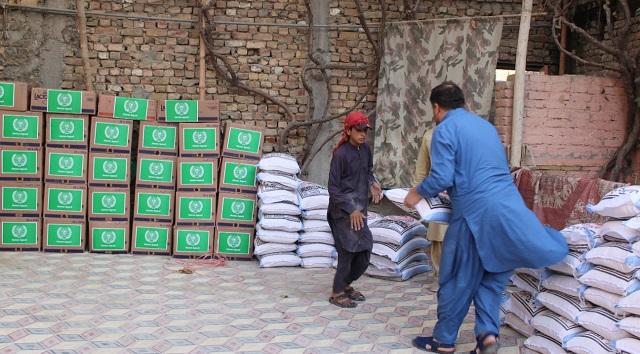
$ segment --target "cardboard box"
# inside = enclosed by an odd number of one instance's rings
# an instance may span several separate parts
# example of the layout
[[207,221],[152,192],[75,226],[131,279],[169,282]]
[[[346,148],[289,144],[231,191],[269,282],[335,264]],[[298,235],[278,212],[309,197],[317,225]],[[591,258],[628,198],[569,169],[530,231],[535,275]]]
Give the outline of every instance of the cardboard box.
[[216,193],[190,192],[176,192],[176,204],[175,208],[176,212],[176,224],[190,224],[215,225],[216,211]]
[[190,123],[180,123],[179,127],[180,135],[180,151],[179,149],[180,156],[187,157],[192,157],[203,156],[217,158],[220,154],[220,127],[218,124],[210,123],[202,123],[198,124]]
[[173,222],[174,204],[175,192],[171,190],[160,190],[149,188],[136,188],[135,193],[134,219],[140,221],[150,220],[149,221]]
[[214,252],[215,255],[235,257],[238,258],[252,258],[253,254],[254,229],[241,229],[225,227],[221,227],[216,229],[215,245]]
[[256,178],[258,171],[257,162],[249,160],[240,160],[227,158],[223,158],[221,167],[219,187],[219,191],[229,192],[248,193],[252,194],[257,192],[257,183]]
[[46,148],[45,153],[45,183],[79,183],[86,184],[87,178],[88,152],[85,150],[76,150],[61,148]]
[[174,228],[173,251],[173,256],[195,256],[212,255],[215,233],[215,227],[193,226],[177,226]]
[[133,129],[133,121],[108,119],[95,117],[91,117],[91,127],[90,150],[98,152],[103,151],[131,153]]
[[233,158],[240,158],[258,160],[262,156],[262,152],[264,139],[264,132],[260,128],[253,126],[249,126],[237,124],[227,124],[225,129],[224,142],[222,154],[223,156]]
[[86,242],[86,224],[85,220],[57,219],[45,218],[43,223],[42,242],[42,249],[45,251],[57,250],[80,251],[84,251]]
[[218,167],[218,159],[200,158],[192,158],[178,157],[177,175],[178,173],[177,186],[177,190],[196,190],[216,192],[218,183],[217,173]]
[[28,107],[30,91],[28,84],[23,82],[6,82],[0,82],[0,110],[21,111],[27,111]]
[[245,228],[254,228],[256,223],[257,207],[256,195],[236,193],[219,193],[218,197],[217,216],[216,218],[218,227],[230,227],[235,226]]
[[66,90],[39,88],[33,88],[31,91],[31,102],[30,109],[34,111],[54,113],[95,115],[96,111],[97,96],[95,92],[86,91]]
[[163,254],[167,255],[171,254],[172,248],[173,228],[170,223],[158,223],[135,221],[134,220],[132,230],[131,253],[144,253]]
[[0,249],[33,250],[40,250],[40,241],[42,222],[40,218],[25,218],[9,217],[0,219]]
[[99,98],[98,111],[97,115],[101,117],[122,119],[131,120],[144,120],[155,121],[157,117],[157,103],[155,100],[139,98],[122,97],[107,95],[100,95]]
[[85,219],[86,214],[86,206],[87,190],[85,185],[50,184],[45,184],[44,193],[44,217]]
[[38,147],[24,147],[18,146],[12,147],[0,146],[0,179],[7,180],[19,180],[42,181],[42,160],[43,162],[42,148]]
[[89,186],[115,186],[125,188],[130,185],[130,180],[131,156],[128,154],[115,154],[91,152],[89,154],[89,176],[88,180]]
[[129,249],[130,233],[130,227],[128,222],[89,222],[89,248],[91,252],[122,253],[127,253]]
[[129,220],[130,214],[130,189],[121,189],[102,187],[89,187],[88,212],[88,217],[90,221],[121,221],[125,222]]
[[218,100],[166,100],[162,101],[158,101],[158,120],[162,121],[183,123],[188,122],[219,122],[220,118],[220,105]]
[[171,155],[177,155],[178,151],[178,125],[174,124],[151,122],[141,122],[138,145],[138,152],[147,152]]
[[87,149],[89,140],[89,131],[90,123],[88,115],[81,115],[59,114],[47,113],[45,119],[47,123],[46,140],[46,145],[50,147],[79,147]]
[[176,178],[176,158],[171,156],[161,156],[145,154],[138,154],[137,161],[136,186],[155,186],[173,189],[175,188]]
[[42,192],[43,188],[41,183],[9,182],[4,182],[0,187],[0,216],[5,217],[17,216],[24,217],[40,217],[42,212]]
[[42,113],[38,112],[20,112],[0,111],[0,144],[5,145],[9,145],[42,146],[44,129]]

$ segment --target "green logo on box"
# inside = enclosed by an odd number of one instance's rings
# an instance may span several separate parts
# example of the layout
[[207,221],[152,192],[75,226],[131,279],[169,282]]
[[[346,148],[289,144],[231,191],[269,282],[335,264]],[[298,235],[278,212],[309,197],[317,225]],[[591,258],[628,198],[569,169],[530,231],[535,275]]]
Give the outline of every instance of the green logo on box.
[[254,218],[255,200],[251,199],[223,197],[221,218],[226,221],[254,222]]
[[7,187],[2,187],[2,210],[11,211],[38,211],[38,188]]
[[72,224],[48,224],[45,238],[47,246],[74,247],[81,247],[82,225]]
[[136,236],[135,241],[135,247],[139,249],[163,250],[167,250],[168,246],[169,229],[160,227],[154,227],[136,226],[135,233]]
[[79,189],[51,188],[47,190],[48,196],[48,201],[47,210],[53,212],[57,211],[60,212],[83,212],[83,190]]
[[59,153],[47,153],[48,161],[48,165],[49,169],[47,173],[51,176],[62,177],[75,177],[80,178],[84,177],[85,155],[81,154]]
[[92,192],[91,196],[92,200],[92,208],[91,212],[94,214],[113,215],[126,215],[126,193],[122,192]]
[[200,151],[207,150],[205,151],[217,150],[217,128],[184,128],[183,131],[184,147],[185,151]]
[[251,236],[249,233],[237,232],[218,232],[218,248],[217,252],[228,254],[239,254],[248,255],[250,252],[250,244]]
[[0,82],[0,107],[14,107],[15,103],[14,93],[15,91],[15,84],[6,82]]
[[173,181],[173,160],[162,160],[158,159],[142,158],[140,161],[140,175],[139,177],[140,181],[150,182],[154,182],[169,183]]
[[125,250],[125,238],[126,230],[123,228],[93,228],[91,237],[92,237],[93,250]]
[[215,186],[214,165],[212,162],[179,162],[179,167],[181,171],[181,178],[180,185],[211,185]]
[[257,167],[256,165],[235,163],[231,162],[226,162],[224,166],[224,177],[223,184],[240,186],[249,187],[256,187],[256,179]]
[[2,150],[2,174],[37,174],[37,159],[38,161],[37,151],[27,150]]
[[38,116],[23,115],[3,114],[2,117],[2,138],[22,139],[37,140],[40,140],[39,128],[40,128]]
[[129,137],[129,125],[127,124],[96,122],[95,126],[94,141],[94,145],[117,147],[128,147]]
[[178,252],[184,252],[207,253],[209,252],[210,238],[211,236],[209,231],[201,230],[178,230],[177,235],[177,246],[176,248]]
[[198,122],[198,100],[165,100],[166,113],[166,122]]
[[170,216],[171,196],[170,194],[154,193],[138,193],[137,214],[145,216],[157,216],[166,217]]
[[212,198],[184,197],[179,197],[179,219],[183,219],[200,220],[207,221],[212,220],[212,207],[214,202]]
[[60,90],[49,89],[47,92],[47,111],[54,113],[63,113],[82,114],[82,91]]
[[127,182],[128,158],[117,158],[97,157],[93,157],[93,180],[100,181],[112,181]]
[[254,154],[259,154],[261,146],[260,145],[261,137],[262,133],[259,131],[250,130],[231,127],[229,131],[229,136],[226,141],[228,150]]
[[37,222],[2,222],[2,243],[5,245],[37,245],[38,241]]
[[148,107],[149,103],[148,99],[133,98],[119,97],[115,97],[114,106],[114,118],[137,120],[147,120]]
[[174,127],[157,126],[145,125],[143,131],[143,144],[142,148],[161,149],[167,149],[172,150],[176,148],[176,128]]
[[84,142],[84,133],[85,129],[84,125],[85,123],[84,119],[67,117],[54,117],[49,119],[49,140],[55,142],[55,141],[68,142]]

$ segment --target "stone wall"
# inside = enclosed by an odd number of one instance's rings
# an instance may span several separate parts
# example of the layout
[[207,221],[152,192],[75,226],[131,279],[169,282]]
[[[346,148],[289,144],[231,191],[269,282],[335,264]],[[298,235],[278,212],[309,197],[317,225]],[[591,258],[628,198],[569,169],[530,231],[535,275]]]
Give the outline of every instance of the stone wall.
[[[523,165],[534,169],[547,170],[558,173],[572,172],[575,174],[594,175],[623,142],[626,125],[626,96],[620,82],[615,79],[576,75],[550,76],[538,73],[528,73],[525,82],[525,105],[523,133]],[[513,76],[510,81],[496,83],[496,116],[495,123],[504,144],[508,146],[511,142],[513,90]]]

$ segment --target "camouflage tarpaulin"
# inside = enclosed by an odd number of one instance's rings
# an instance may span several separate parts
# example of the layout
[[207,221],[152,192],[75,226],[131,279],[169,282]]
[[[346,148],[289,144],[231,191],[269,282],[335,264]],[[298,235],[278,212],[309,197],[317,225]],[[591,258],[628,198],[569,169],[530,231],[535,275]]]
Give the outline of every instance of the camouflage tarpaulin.
[[375,147],[374,160],[376,176],[385,188],[412,186],[415,163],[423,134],[432,120],[432,112],[429,100],[431,88],[442,82],[448,80],[455,82],[463,88],[469,109],[484,117],[489,117],[494,88],[495,72],[503,23],[502,19],[401,23],[391,24],[387,27],[383,58],[381,63],[377,101],[377,116],[375,124]]

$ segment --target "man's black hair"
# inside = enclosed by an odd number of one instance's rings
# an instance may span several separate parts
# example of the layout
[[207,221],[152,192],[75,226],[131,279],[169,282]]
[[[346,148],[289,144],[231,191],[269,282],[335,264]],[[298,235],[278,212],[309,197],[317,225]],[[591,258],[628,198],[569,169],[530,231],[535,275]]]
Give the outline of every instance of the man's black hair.
[[464,95],[462,90],[459,86],[454,83],[450,81],[445,81],[432,89],[430,96],[430,101],[432,105],[437,103],[441,107],[446,110],[450,110],[458,108],[464,108],[465,104],[465,100]]

